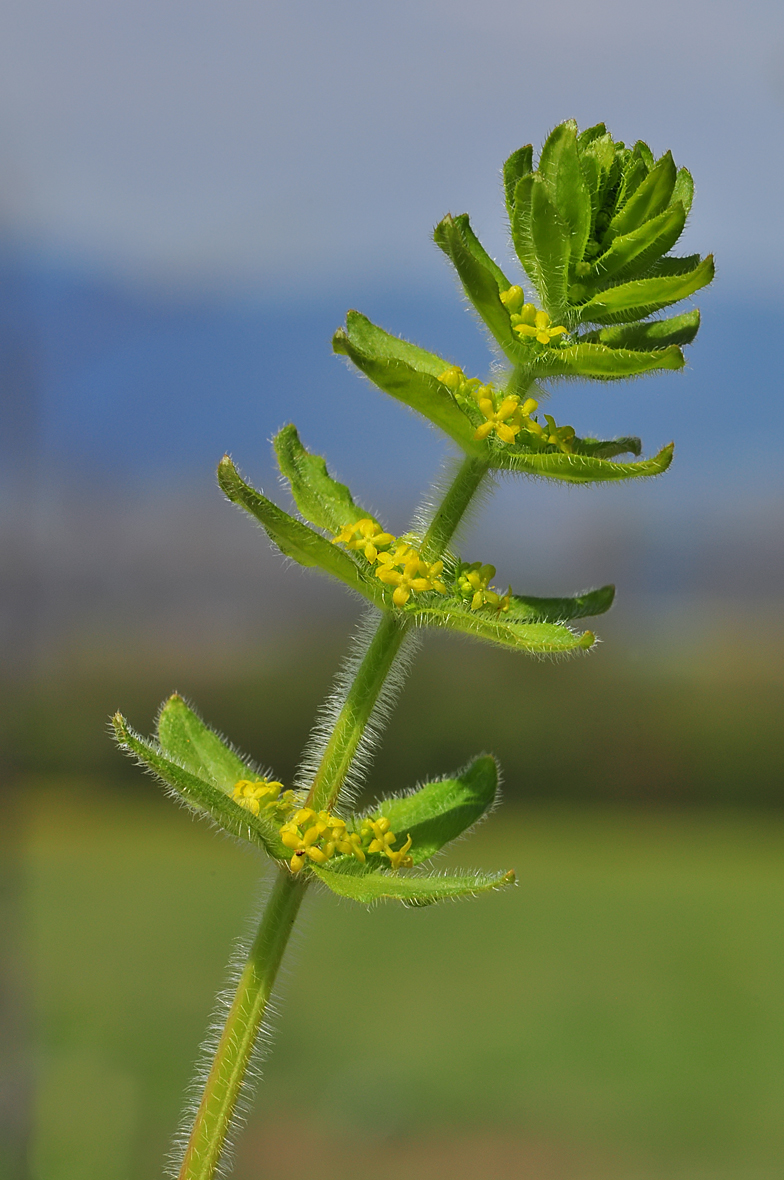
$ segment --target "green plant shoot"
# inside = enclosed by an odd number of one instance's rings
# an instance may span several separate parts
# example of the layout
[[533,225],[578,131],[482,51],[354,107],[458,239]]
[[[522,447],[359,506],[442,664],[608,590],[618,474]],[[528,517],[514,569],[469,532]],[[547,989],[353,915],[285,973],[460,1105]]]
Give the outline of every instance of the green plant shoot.
[[543,398],[563,379],[618,380],[684,367],[683,349],[699,331],[699,311],[662,314],[712,281],[713,258],[673,255],[692,203],[693,178],[667,154],[656,160],[647,144],[615,142],[602,123],[582,132],[569,120],[548,135],[535,169],[532,146],[521,147],[505,162],[503,177],[512,244],[521,268],[507,275],[482,247],[466,215],[446,216],[435,229],[434,240],[454,266],[467,298],[485,325],[496,362],[491,381],[465,372],[457,361],[409,344],[351,310],[332,346],[379,389],[422,415],[449,438],[459,455],[448,491],[426,520],[397,537],[332,476],[323,457],[309,453],[292,424],[274,438],[275,453],[299,515],[288,513],[246,482],[228,455],[218,465],[218,481],[227,498],[260,522],[273,545],[300,565],[316,567],[367,600],[371,622],[352,653],[305,752],[296,782],[287,785],[227,744],[177,695],[164,702],[153,739],[136,735],[119,713],[114,720],[118,743],[194,811],[274,861],[274,885],[203,1081],[202,1097],[187,1116],[174,1173],[182,1180],[210,1180],[222,1162],[282,957],[304,896],[313,883],[363,905],[389,899],[413,908],[504,888],[515,882],[514,871],[442,873],[426,867],[433,856],[483,818],[498,802],[498,769],[492,756],[478,756],[467,766],[356,812],[352,802],[411,653],[413,636],[428,626],[455,631],[522,653],[561,655],[589,651],[596,639],[579,621],[609,610],[615,590],[610,585],[568,598],[539,598],[496,583],[491,553],[460,553],[456,541],[467,510],[483,482],[496,471],[583,484],[643,478],[664,473],[672,459],[672,445],[645,459],[637,437],[589,438],[542,409]]

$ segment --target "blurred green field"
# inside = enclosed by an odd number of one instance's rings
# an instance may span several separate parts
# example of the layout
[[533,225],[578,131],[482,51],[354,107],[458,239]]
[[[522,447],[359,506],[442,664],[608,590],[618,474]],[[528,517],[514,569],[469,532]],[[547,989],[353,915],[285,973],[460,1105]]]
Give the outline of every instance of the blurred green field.
[[[272,1054],[239,1151],[236,1175],[243,1180],[362,1176],[465,1180],[504,1175],[540,1180],[769,1180],[784,1176],[784,818],[775,814],[723,811],[653,811],[561,804],[503,808],[452,856],[463,865],[516,867],[521,887],[498,895],[417,912],[388,906],[369,912],[331,898],[313,897],[287,972]],[[30,780],[24,789],[23,900],[36,1095],[31,1166],[33,1180],[143,1180],[157,1175],[231,946],[259,900],[257,859],[151,795],[94,789],[74,780]]]
[[[756,620],[734,616],[703,634],[698,627],[667,627],[660,643],[652,627],[644,632],[648,647],[637,651],[625,640],[601,646],[590,658],[561,663],[536,661],[444,636],[429,636],[389,725],[374,772],[376,791],[399,790],[424,777],[445,774],[490,747],[503,767],[506,796],[517,800],[784,805],[784,635],[772,624],[763,635]],[[150,732],[160,702],[175,689],[196,703],[204,718],[286,782],[290,782],[316,710],[330,688],[350,628],[343,624],[314,633],[283,634],[277,643],[225,661],[190,660],[182,653],[82,651],[79,663],[49,670],[20,684],[0,681],[0,772],[7,781],[31,775],[89,775],[145,794],[142,776],[107,738],[107,718],[119,707],[139,731]]]

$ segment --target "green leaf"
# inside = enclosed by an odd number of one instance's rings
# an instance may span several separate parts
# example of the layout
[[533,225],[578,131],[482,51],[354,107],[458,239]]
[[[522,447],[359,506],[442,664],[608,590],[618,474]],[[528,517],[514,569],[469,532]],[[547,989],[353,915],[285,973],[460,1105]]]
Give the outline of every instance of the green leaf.
[[641,440],[637,437],[622,437],[611,440],[601,440],[589,438],[574,439],[572,444],[574,453],[607,459],[611,459],[622,454],[632,454],[638,457],[642,451]]
[[158,717],[157,732],[162,753],[190,773],[208,781],[225,792],[230,793],[237,782],[248,777],[257,778],[255,771],[227,744],[193,712],[178,694],[174,694],[164,704]]
[[122,715],[118,713],[112,719],[118,743],[129,754],[135,758],[198,813],[209,815],[216,824],[232,835],[263,848],[270,856],[280,859],[288,855],[281,842],[275,823],[262,815],[256,816],[235,802],[215,784],[185,768],[164,753],[160,747],[135,733]]
[[384,598],[380,582],[376,588],[374,579],[364,574],[348,554],[316,532],[284,512],[242,479],[230,458],[225,455],[218,467],[218,481],[227,498],[242,507],[259,521],[275,545],[285,554],[304,566],[319,568],[339,579],[380,607],[384,605]]
[[589,145],[599,138],[607,136],[606,125],[603,123],[598,123],[578,134],[577,139],[578,147],[582,153]]
[[652,170],[655,163],[652,151],[648,145],[643,141],[637,141],[634,146],[633,150],[633,154],[641,159],[645,164],[648,171]]
[[542,149],[538,171],[548,185],[558,213],[569,230],[571,260],[576,262],[582,259],[591,226],[591,200],[578,155],[577,140],[577,125],[572,119],[556,127],[548,137]]
[[611,221],[608,231],[608,240],[630,232],[661,212],[669,205],[673,194],[676,176],[676,168],[669,150],[657,163]]
[[[401,361],[418,372],[428,374],[437,378],[450,366],[451,362],[418,346],[390,334],[374,324],[365,316],[357,311],[351,310],[347,313],[345,333],[352,347],[369,359],[380,361],[384,360]],[[344,350],[336,349],[339,353]]]
[[609,289],[593,297],[578,309],[581,321],[603,324],[628,322],[644,318],[691,295],[712,281],[714,274],[713,256],[709,255],[693,270],[685,274],[634,280]]
[[513,215],[516,185],[521,177],[533,171],[533,148],[530,144],[520,148],[511,155],[504,164],[503,173],[505,196],[508,215],[511,223]]
[[546,622],[564,622],[575,619],[590,617],[605,613],[612,605],[615,595],[615,585],[608,585],[595,590],[588,591],[576,596],[564,598],[546,598],[515,595],[511,596],[509,612],[505,617]]
[[509,289],[511,282],[497,264],[485,250],[472,228],[467,214],[462,214],[454,217],[454,224],[458,229],[467,248],[476,261],[492,273],[498,286],[499,291],[504,291]]
[[689,171],[685,167],[678,170],[671,199],[672,204],[679,202],[682,204],[687,215],[690,210],[694,194],[694,181]]
[[495,873],[467,872],[440,875],[404,874],[383,871],[355,872],[349,864],[333,866],[313,866],[311,872],[336,895],[367,905],[384,900],[397,900],[410,907],[426,906],[441,901],[471,896],[516,883],[513,871]]
[[371,514],[355,502],[347,486],[337,481],[330,476],[324,459],[307,451],[302,444],[294,425],[288,425],[281,430],[273,441],[281,471],[290,482],[293,496],[299,510],[305,519],[316,526],[337,534],[346,525],[351,525],[362,519],[375,519]]
[[494,759],[486,755],[476,759],[453,777],[430,782],[408,794],[383,799],[368,813],[373,819],[383,815],[389,819],[391,828],[402,840],[411,835],[412,842],[410,853],[415,865],[423,862],[472,827],[495,802],[498,788],[498,769]]
[[425,606],[414,604],[402,609],[413,615],[417,624],[452,630],[513,650],[535,654],[564,654],[589,648],[595,643],[595,636],[590,632],[576,634],[564,626],[553,623],[520,621],[489,606],[473,612],[462,599],[448,598],[429,603]]
[[560,453],[542,454],[515,452],[509,448],[502,450],[498,447],[493,456],[493,465],[498,469],[550,478],[575,483],[606,482],[659,475],[665,471],[672,461],[673,444],[669,444],[651,459],[627,463],[620,463],[594,456]]
[[686,216],[683,206],[678,202],[631,232],[614,238],[609,249],[595,261],[590,275],[582,281],[590,288],[595,283],[603,287],[608,286],[608,281],[621,274],[628,278],[635,277],[645,272],[655,260],[672,248],[682,232]]
[[611,347],[603,343],[582,342],[571,346],[549,349],[540,353],[532,366],[532,371],[539,380],[562,376],[594,378],[606,380],[628,378],[659,369],[679,370],[686,364],[679,347],[673,346],[650,352]]
[[680,315],[654,321],[611,326],[590,335],[611,348],[649,350],[664,349],[672,345],[682,346],[691,343],[697,334],[700,324],[700,313],[698,308]]
[[560,215],[550,195],[546,182],[537,174],[521,177],[517,185],[512,230],[513,242],[521,262],[537,290],[544,308],[556,323],[562,320],[567,305],[566,298],[570,252],[571,234],[569,227]]
[[495,271],[472,252],[463,231],[466,222],[463,218],[457,219],[449,215],[436,226],[434,233],[434,241],[449,257],[458,273],[465,292],[504,352],[512,357],[518,344],[511,327],[510,317],[499,296],[500,287]]
[[629,152],[622,170],[622,177],[616,199],[617,207],[621,208],[631,197],[648,174],[648,170],[643,159]]
[[667,256],[656,261],[651,267],[649,277],[659,277],[680,276],[690,274],[700,267],[702,260],[699,254],[687,256]]
[[[393,356],[397,345],[406,345],[381,330],[359,313],[350,311],[345,331],[339,330],[333,338],[333,349],[338,353],[345,355],[383,391],[417,411],[442,430],[468,453],[479,454],[483,449],[474,439],[475,428],[461,409],[448,388],[437,377],[450,367],[448,363],[427,353],[437,364],[421,360],[417,368],[409,361]],[[406,346],[405,351],[415,346]]]

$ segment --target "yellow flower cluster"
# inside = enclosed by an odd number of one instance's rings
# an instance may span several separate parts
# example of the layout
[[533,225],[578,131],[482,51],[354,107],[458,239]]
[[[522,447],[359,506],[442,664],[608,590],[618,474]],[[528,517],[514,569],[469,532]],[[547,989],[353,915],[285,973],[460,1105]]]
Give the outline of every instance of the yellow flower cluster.
[[378,554],[376,575],[384,584],[396,586],[393,595],[393,603],[398,606],[404,606],[412,592],[436,591],[443,594],[447,594],[447,587],[440,578],[445,564],[440,560],[431,563],[424,560],[416,549],[406,542],[397,541],[393,550]]
[[457,590],[464,599],[471,599],[471,610],[477,610],[484,606],[490,606],[499,611],[508,611],[510,603],[511,591],[511,586],[505,596],[490,588],[489,584],[496,573],[496,569],[493,565],[477,563],[463,564],[459,567],[457,577]]
[[515,284],[507,290],[499,293],[501,301],[509,312],[513,330],[522,338],[536,339],[542,345],[552,345],[554,338],[567,334],[567,329],[562,325],[550,326],[550,316],[543,310],[538,309],[531,303],[525,303],[523,289]]
[[333,540],[333,544],[343,544],[349,549],[360,550],[371,563],[377,563],[376,575],[384,584],[395,586],[392,598],[395,606],[404,606],[413,592],[434,591],[447,594],[447,588],[441,579],[443,561],[428,562],[423,559],[418,550],[409,543],[381,530],[380,526],[370,518],[365,518],[345,527]]
[[460,368],[450,367],[438,378],[453,391],[463,396],[470,395],[485,419],[476,430],[474,437],[477,441],[485,439],[493,432],[503,443],[513,444],[522,428],[533,435],[540,446],[555,445],[564,453],[571,453],[575,432],[572,426],[557,427],[551,415],[544,415],[547,426],[542,426],[532,415],[539,405],[535,398],[528,398],[521,402],[517,394],[502,396],[489,384],[482,385],[477,379],[467,379]]
[[283,784],[275,780],[262,779],[257,781],[241,780],[236,783],[231,796],[234,801],[257,817],[262,810],[266,811],[285,810],[290,809],[295,799],[294,792],[289,790],[283,791]]
[[293,873],[300,872],[308,859],[319,865],[325,864],[336,854],[352,855],[361,863],[365,863],[367,854],[382,853],[388,858],[393,869],[412,866],[412,859],[407,855],[412,843],[410,835],[398,851],[392,848],[398,838],[390,829],[390,821],[385,816],[375,820],[363,820],[359,832],[348,831],[345,821],[326,811],[316,811],[306,807],[297,811],[288,822],[281,826],[280,833],[283,844],[292,851],[290,866]]
[[341,544],[351,550],[360,550],[370,562],[376,561],[380,549],[385,548],[395,540],[393,535],[382,530],[378,523],[370,518],[364,518],[352,524],[344,526],[340,533],[333,538],[333,544]]

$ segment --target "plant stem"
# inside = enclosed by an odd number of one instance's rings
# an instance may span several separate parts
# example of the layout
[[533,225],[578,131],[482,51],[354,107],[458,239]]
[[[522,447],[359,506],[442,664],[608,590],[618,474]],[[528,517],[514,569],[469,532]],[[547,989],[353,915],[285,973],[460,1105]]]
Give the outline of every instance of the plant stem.
[[464,459],[440,506],[436,511],[425,534],[421,548],[422,557],[431,562],[441,556],[452,538],[488,470],[488,465],[485,461],[469,456]]
[[[281,867],[245,967],[214,1058],[179,1175],[179,1180],[211,1180],[216,1170],[274,981],[298,910],[308,884],[308,876],[296,877]],[[350,687],[325,748],[311,786],[306,804],[318,810],[332,807],[340,794],[363,734],[387,678],[412,623],[403,612],[384,611]],[[469,456],[463,462],[427,529],[421,548],[424,560],[435,561],[444,552],[488,469],[486,463]]]
[[228,1014],[195,1119],[193,1128],[179,1174],[179,1180],[211,1180],[218,1164],[280,963],[307,886],[307,879],[296,877],[286,869],[280,868]]
[[385,611],[349,689],[311,785],[306,804],[316,810],[329,809],[333,806],[344,783],[368,721],[388,675],[411,625],[411,621],[392,611]]
[[[348,692],[310,788],[307,804],[315,809],[330,809],[337,800],[371,714],[391,668],[412,623],[402,614],[387,610],[383,615]],[[435,513],[423,539],[421,552],[425,560],[432,561],[441,556],[456,530],[488,469],[486,462],[468,456],[462,463],[441,504]]]

